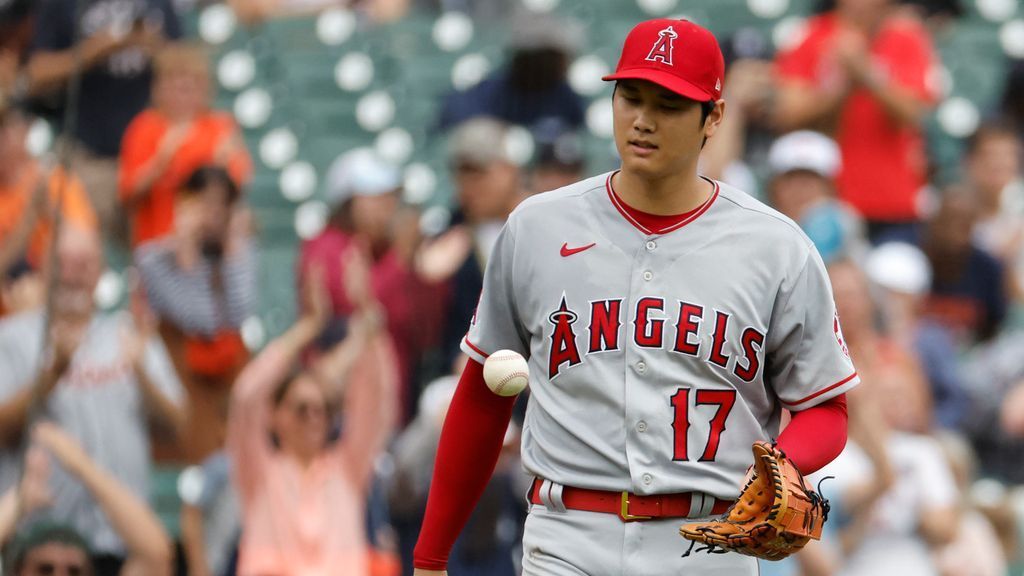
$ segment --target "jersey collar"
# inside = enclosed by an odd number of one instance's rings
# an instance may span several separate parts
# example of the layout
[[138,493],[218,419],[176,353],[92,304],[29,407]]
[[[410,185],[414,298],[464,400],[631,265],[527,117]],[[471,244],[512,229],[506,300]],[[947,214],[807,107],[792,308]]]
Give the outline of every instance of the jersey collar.
[[612,184],[612,178],[620,171],[616,170],[610,173],[606,180],[606,190],[610,200],[622,217],[638,230],[647,236],[664,235],[680,229],[697,219],[707,211],[718,197],[720,189],[718,182],[701,175],[700,177],[713,185],[713,193],[687,217],[674,225],[656,232],[643,225],[630,215],[622,200],[615,191]]

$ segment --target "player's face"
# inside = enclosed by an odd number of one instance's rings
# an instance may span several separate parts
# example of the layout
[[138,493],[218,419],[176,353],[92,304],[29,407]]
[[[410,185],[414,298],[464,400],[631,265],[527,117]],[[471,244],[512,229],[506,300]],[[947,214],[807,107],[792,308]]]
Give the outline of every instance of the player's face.
[[719,101],[705,123],[701,123],[701,103],[680,96],[651,82],[635,80],[625,80],[618,83],[613,99],[614,135],[624,171],[634,171],[647,178],[661,178],[684,172],[690,164],[695,164],[704,140],[716,131],[724,110],[724,102]]

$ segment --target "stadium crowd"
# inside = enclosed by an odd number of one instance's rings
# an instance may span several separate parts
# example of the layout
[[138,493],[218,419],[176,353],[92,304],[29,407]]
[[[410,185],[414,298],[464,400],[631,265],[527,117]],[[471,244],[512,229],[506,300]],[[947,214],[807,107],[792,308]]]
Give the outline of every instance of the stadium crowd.
[[[521,200],[588,176],[586,98],[573,90],[566,73],[580,41],[552,17],[532,15],[512,30],[505,67],[441,101],[436,129],[446,132],[452,218],[442,230],[423,225],[420,208],[403,200],[403,171],[371,148],[337,149],[321,191],[329,210],[322,229],[296,246],[295,270],[272,270],[273,281],[293,283],[296,297],[294,322],[260,346],[243,337],[245,321],[260,314],[261,225],[247,199],[257,165],[231,112],[218,109],[209,53],[180,22],[209,3],[164,0],[4,0],[0,5],[0,534],[3,575],[411,575],[411,558],[426,502],[440,427],[465,358],[457,346],[474,313],[488,256],[506,218]],[[940,62],[932,37],[938,26],[956,26],[959,2],[835,0],[809,15],[803,36],[775,53],[738,35],[720,38],[727,60],[725,124],[701,156],[703,173],[749,191],[800,224],[828,264],[845,340],[864,383],[849,395],[851,437],[842,455],[818,475],[834,510],[825,537],[788,561],[761,565],[762,575],[1010,576],[1024,573],[1024,61],[1006,65],[1005,94],[964,141],[955,179],[939,181],[924,127],[940,97],[934,73]],[[517,463],[523,397],[495,474],[451,557],[451,575],[517,575],[528,478]],[[233,0],[228,3],[244,22],[299,17],[347,3],[367,27],[400,20],[409,11],[461,10],[482,21],[508,14],[510,2],[366,0]],[[129,296],[118,311],[98,311],[93,298],[102,273],[117,255],[130,262]],[[50,154],[30,154],[29,131],[37,117],[67,123]],[[527,129],[537,146],[527,163],[516,152],[517,127]],[[154,495],[156,469],[173,471],[176,494]]]

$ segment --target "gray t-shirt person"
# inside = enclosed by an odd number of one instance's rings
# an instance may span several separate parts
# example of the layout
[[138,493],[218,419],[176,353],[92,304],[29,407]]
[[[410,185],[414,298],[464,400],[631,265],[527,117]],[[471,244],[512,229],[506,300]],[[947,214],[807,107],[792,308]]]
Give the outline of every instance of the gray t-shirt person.
[[[121,331],[131,319],[125,314],[95,316],[73,357],[70,366],[49,397],[42,416],[55,422],[80,442],[86,451],[95,461],[143,499],[147,499],[150,475],[150,448],[142,394],[137,379],[121,346]],[[0,321],[0,402],[6,401],[14,394],[32,383],[41,364],[40,346],[42,341],[43,316],[41,311],[30,311]],[[54,463],[51,475],[51,485],[54,501],[47,514],[55,520],[70,524],[80,532],[89,535],[94,552],[122,555],[125,547],[99,508],[83,486]],[[146,371],[155,386],[175,404],[182,405],[183,391],[168,354],[160,341],[154,337],[147,345],[144,362]],[[0,490],[6,490],[18,481],[21,463],[15,450],[0,450]]]

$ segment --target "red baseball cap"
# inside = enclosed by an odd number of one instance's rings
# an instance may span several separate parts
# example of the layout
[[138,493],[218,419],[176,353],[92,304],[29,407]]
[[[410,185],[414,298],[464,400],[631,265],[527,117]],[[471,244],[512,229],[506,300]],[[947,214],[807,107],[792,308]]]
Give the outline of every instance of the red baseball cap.
[[637,24],[627,35],[615,73],[602,77],[606,81],[632,79],[647,80],[687,98],[699,101],[717,100],[721,97],[724,74],[724,59],[717,41],[710,31],[687,20],[669,19],[654,19]]

